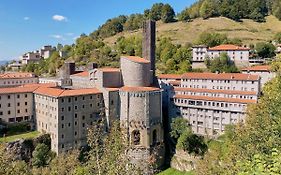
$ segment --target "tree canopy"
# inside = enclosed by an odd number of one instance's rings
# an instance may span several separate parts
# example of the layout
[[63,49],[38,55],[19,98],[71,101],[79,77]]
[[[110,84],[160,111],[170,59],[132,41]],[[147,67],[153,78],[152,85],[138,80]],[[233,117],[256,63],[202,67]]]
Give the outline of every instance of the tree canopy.
[[194,19],[200,17],[206,19],[212,17],[221,16],[229,18],[238,21],[242,19],[251,19],[258,22],[262,22],[265,21],[265,16],[271,14],[275,16],[281,21],[281,4],[279,0],[250,0],[246,1],[240,0],[200,0],[195,2],[192,6],[188,7],[179,14],[179,20],[185,21],[188,19]]

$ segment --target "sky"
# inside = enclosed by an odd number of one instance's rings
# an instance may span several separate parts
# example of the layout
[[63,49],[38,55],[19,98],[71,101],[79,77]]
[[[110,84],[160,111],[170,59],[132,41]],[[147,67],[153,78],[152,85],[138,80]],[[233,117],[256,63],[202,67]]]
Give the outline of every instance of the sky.
[[0,0],[0,60],[8,60],[17,59],[22,54],[26,52],[35,50],[40,48],[44,45],[57,45],[57,43],[66,44],[71,44],[75,42],[75,39],[83,33],[88,34],[92,32],[105,22],[107,19],[121,15],[129,15],[133,13],[143,13],[144,9],[148,9],[155,3],[161,2],[164,3],[169,3],[174,9],[177,14],[186,7],[190,5],[197,0],[113,0]]

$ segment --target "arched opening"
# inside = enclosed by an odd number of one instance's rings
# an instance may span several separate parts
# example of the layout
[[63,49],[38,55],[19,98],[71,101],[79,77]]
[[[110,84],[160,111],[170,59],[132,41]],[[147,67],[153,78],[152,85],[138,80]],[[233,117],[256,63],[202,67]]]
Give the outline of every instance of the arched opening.
[[132,133],[132,137],[131,141],[132,139],[132,144],[135,145],[140,145],[140,131],[138,130],[134,130]]
[[157,144],[157,133],[156,128],[154,131],[153,129],[152,140],[152,144],[155,145]]

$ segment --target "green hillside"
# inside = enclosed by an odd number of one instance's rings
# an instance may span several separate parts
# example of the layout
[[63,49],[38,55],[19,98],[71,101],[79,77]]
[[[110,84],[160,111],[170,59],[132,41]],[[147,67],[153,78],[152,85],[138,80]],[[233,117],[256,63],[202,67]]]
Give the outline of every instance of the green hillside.
[[[262,23],[255,22],[252,20],[246,19],[241,22],[237,22],[230,19],[224,17],[212,18],[205,20],[201,18],[196,19],[191,22],[183,22],[167,23],[157,22],[157,36],[159,37],[163,36],[170,37],[175,44],[195,43],[201,33],[205,31],[212,32],[224,33],[230,38],[238,38],[242,40],[244,44],[254,44],[258,42],[272,40],[273,36],[278,32],[281,32],[281,22],[276,17],[272,16],[266,17],[266,22]],[[106,38],[104,41],[112,46],[121,35],[126,37],[134,35],[140,35],[141,30],[136,30],[132,32],[127,31],[118,34],[112,37]]]

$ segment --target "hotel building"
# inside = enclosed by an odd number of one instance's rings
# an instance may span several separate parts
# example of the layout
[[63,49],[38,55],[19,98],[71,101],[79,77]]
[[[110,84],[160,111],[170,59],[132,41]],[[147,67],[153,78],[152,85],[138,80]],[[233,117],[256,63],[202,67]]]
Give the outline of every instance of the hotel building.
[[[214,137],[219,136],[224,130],[226,125],[231,124],[235,124],[239,122],[243,122],[245,119],[245,114],[248,103],[249,104],[257,103],[258,97],[260,93],[260,77],[256,75],[233,73],[224,73],[220,74],[212,73],[188,73],[181,75],[180,81],[178,75],[159,75],[158,77],[160,82],[161,88],[166,89],[164,97],[169,98],[164,101],[168,102],[168,110],[170,118],[177,117],[181,117],[186,118],[191,126],[194,133],[202,135],[208,135]],[[176,86],[174,85],[177,80]]]

